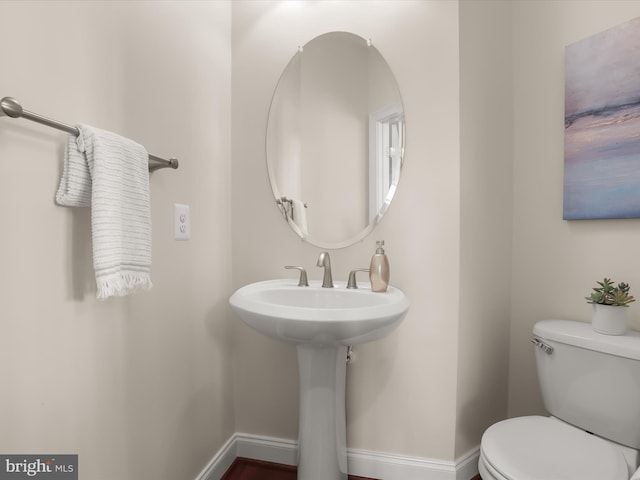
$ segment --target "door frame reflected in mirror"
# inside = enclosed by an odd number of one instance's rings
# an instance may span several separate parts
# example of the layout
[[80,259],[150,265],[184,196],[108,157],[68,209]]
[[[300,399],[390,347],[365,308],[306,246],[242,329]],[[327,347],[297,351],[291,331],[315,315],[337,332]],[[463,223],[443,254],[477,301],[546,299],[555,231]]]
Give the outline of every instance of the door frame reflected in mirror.
[[404,144],[404,111],[401,103],[395,102],[372,113],[369,118],[369,222],[377,223],[385,213],[393,198],[398,184],[402,163]]

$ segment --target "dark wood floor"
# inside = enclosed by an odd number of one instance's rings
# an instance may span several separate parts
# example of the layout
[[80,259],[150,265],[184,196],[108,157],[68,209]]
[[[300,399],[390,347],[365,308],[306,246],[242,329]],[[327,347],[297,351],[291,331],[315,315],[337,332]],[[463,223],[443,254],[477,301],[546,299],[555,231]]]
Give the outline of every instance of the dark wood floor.
[[[295,466],[291,466],[250,459],[240,457],[235,459],[233,463],[224,475],[222,476],[221,480],[296,480],[297,474]],[[376,480],[349,475],[349,480]],[[479,475],[470,480],[481,480]]]
[[[239,457],[235,459],[233,463],[227,471],[220,480],[296,480],[297,476],[297,470],[295,466],[284,465]],[[377,480],[371,479],[349,475],[349,480]]]

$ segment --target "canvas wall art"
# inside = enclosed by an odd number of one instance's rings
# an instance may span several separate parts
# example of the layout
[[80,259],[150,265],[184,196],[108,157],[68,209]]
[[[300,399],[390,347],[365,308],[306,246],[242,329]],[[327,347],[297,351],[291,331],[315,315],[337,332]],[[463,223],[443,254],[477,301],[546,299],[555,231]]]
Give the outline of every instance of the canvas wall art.
[[568,46],[565,53],[565,94],[564,219],[640,218],[640,17]]

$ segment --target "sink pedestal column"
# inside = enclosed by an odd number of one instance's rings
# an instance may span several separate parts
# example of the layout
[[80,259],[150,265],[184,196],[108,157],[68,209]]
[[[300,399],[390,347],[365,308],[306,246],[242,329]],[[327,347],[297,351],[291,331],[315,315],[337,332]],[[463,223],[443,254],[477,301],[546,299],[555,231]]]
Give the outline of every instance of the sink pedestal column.
[[298,455],[298,480],[347,480],[346,429],[345,405],[346,365],[347,346],[337,345],[317,346],[306,344],[297,345],[300,385],[300,401]]

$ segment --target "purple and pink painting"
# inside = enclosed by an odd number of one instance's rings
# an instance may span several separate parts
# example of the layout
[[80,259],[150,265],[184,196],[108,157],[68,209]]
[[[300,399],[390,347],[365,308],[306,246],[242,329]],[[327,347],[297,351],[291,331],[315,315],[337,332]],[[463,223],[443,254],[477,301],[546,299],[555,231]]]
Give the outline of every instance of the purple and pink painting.
[[565,64],[565,137],[564,170],[564,207],[563,218],[567,220],[616,218],[640,218],[640,17],[566,47]]

